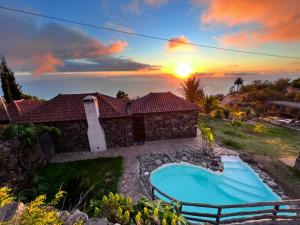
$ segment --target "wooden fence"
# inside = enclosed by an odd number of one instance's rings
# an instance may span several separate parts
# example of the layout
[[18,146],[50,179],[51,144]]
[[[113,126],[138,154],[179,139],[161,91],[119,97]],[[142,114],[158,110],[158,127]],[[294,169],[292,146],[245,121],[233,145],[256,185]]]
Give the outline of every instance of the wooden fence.
[[[139,167],[139,177],[141,182],[150,198],[154,200],[158,198],[157,196],[158,194],[162,196],[172,203],[176,203],[180,205],[178,213],[180,214],[190,221],[199,222],[206,222],[217,225],[222,224],[226,224],[238,222],[244,222],[248,221],[268,219],[275,220],[281,219],[282,220],[300,220],[300,199],[288,200],[273,202],[259,202],[242,204],[222,205],[218,205],[199,203],[183,202],[176,199],[159,190],[156,186],[152,184],[150,180],[145,174],[140,165]],[[212,213],[203,213],[206,211],[215,211]],[[188,207],[193,209],[192,211],[185,209]]]

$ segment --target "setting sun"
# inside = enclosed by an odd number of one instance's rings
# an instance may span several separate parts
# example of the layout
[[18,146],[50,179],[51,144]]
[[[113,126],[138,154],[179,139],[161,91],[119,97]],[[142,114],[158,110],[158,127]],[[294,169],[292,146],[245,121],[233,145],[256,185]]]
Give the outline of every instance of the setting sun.
[[183,79],[188,77],[193,71],[192,67],[188,64],[179,64],[176,69],[176,71],[175,71],[177,76]]

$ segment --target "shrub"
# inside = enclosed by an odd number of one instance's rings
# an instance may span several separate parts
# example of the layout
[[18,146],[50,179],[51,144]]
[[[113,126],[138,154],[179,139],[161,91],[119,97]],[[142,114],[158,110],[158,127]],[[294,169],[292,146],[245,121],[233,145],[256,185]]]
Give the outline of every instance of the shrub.
[[164,202],[160,200],[151,201],[144,197],[140,199],[140,200],[137,204],[133,204],[131,198],[126,198],[121,194],[117,194],[109,193],[109,196],[103,196],[102,200],[95,199],[91,201],[90,209],[92,210],[93,216],[100,217],[106,217],[110,222],[124,224],[135,224],[139,225],[150,224],[164,224],[162,225],[170,224],[174,224],[183,225],[188,224],[186,220],[181,216],[176,213],[176,204],[169,204]]
[[[4,224],[27,225],[40,225],[44,224],[59,225],[64,223],[60,220],[58,216],[57,210],[54,208],[58,203],[64,196],[65,192],[59,191],[55,196],[55,197],[50,203],[46,204],[46,195],[41,195],[37,197],[32,201],[30,203],[26,204],[24,209],[18,217],[12,218],[14,220]],[[11,194],[11,189],[6,187],[0,187],[0,207],[2,207],[13,202],[14,198]],[[0,224],[2,224],[1,221],[0,219]]]
[[27,170],[31,170],[32,168],[30,157],[36,145],[41,134],[48,132],[56,135],[60,135],[60,130],[57,128],[50,126],[41,125],[25,124],[20,125],[16,124],[8,124],[10,125],[6,125],[4,129],[3,136],[5,140],[17,140],[20,142],[20,146],[18,150],[18,155],[20,164],[23,168]]
[[1,187],[0,190],[0,208],[4,206],[13,202],[14,200],[14,198],[11,193],[11,189],[7,187]]
[[252,129],[255,133],[260,134],[264,132],[266,128],[263,124],[254,124],[252,128]]

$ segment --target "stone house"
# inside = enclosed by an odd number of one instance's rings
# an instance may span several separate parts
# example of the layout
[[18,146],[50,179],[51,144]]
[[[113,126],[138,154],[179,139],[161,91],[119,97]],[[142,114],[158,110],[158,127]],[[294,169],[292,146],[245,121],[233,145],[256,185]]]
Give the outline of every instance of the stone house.
[[15,100],[8,104],[3,97],[0,97],[0,124],[6,124],[10,122],[15,121],[19,116],[28,112],[41,105],[42,104],[40,101],[36,101],[28,99]]
[[197,119],[199,110],[197,106],[169,92],[163,93],[151,93],[136,100],[125,101],[98,93],[74,94],[60,94],[36,108],[18,117],[14,122],[19,123],[29,123],[54,125],[62,130],[62,135],[53,139],[56,147],[56,152],[79,151],[102,151],[112,147],[123,146],[129,146],[135,143],[141,143],[148,141],[177,138],[194,137],[197,135]]

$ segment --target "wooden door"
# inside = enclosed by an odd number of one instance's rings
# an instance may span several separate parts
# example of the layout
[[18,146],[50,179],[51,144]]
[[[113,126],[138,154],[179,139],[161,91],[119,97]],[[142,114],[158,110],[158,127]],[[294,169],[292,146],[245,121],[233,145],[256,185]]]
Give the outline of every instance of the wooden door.
[[139,142],[140,143],[145,141],[145,129],[144,116],[142,115],[135,115],[133,118],[133,130],[134,134],[135,142]]

